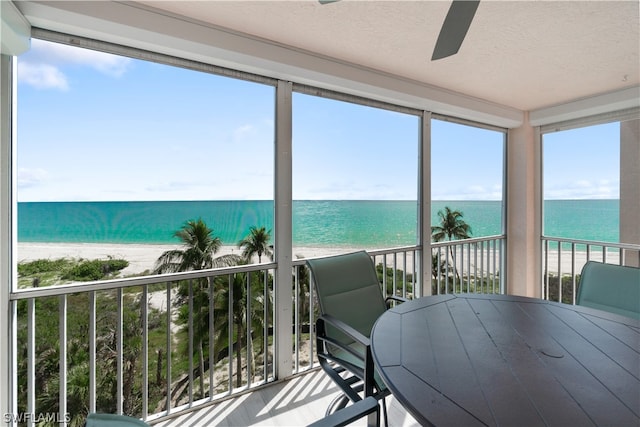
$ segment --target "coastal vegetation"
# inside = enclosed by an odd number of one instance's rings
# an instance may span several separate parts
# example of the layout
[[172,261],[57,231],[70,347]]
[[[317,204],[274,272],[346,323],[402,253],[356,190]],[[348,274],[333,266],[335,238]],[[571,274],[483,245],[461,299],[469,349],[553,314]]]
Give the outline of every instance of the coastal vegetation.
[[577,292],[580,278],[580,273],[575,276],[567,274],[560,277],[554,274],[544,274],[543,281],[544,279],[543,293],[542,297],[551,301],[556,301],[569,304],[573,304],[577,296]]
[[[66,304],[66,340],[65,345],[67,366],[66,378],[67,394],[67,411],[71,416],[70,427],[82,426],[88,410],[88,398],[90,367],[90,340],[89,309],[91,305],[89,293],[79,293],[65,296],[64,300],[59,297],[44,297],[32,302],[36,314],[34,327],[37,332],[34,353],[35,360],[31,361],[28,352],[28,330],[26,320],[30,302],[23,300],[19,301],[17,308],[18,322],[18,350],[19,412],[26,412],[27,392],[26,384],[30,361],[36,369],[33,374],[37,393],[37,413],[55,413],[59,410],[60,368],[61,347],[59,330],[61,303]],[[116,413],[118,406],[117,393],[118,337],[118,291],[104,291],[95,294],[95,364],[97,381],[96,394],[96,407],[99,411]],[[122,378],[123,412],[130,414],[140,413],[142,402],[141,396],[142,386],[139,380],[140,364],[142,353],[142,329],[139,323],[142,300],[139,292],[122,295]],[[160,347],[165,339],[166,317],[160,310],[148,308],[148,340],[150,348]],[[163,397],[167,377],[162,374],[149,382],[148,391],[150,401],[160,401]],[[157,360],[151,359],[150,371],[155,372]]]
[[110,257],[105,260],[96,259],[92,260],[61,258],[53,260],[47,259],[41,259],[19,263],[17,267],[19,278],[19,287],[33,286],[33,287],[53,285],[65,282],[70,282],[103,280],[114,277],[122,270],[128,266],[129,262],[123,259],[115,259]]

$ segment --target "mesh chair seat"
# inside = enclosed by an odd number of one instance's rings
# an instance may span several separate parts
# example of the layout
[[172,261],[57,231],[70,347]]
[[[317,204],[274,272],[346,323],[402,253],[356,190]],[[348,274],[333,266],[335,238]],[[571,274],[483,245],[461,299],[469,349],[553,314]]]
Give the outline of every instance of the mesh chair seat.
[[[359,367],[360,369],[364,369],[363,358],[364,360],[364,354],[361,359],[354,356],[349,352],[338,348],[336,348],[330,352],[335,358],[352,364]],[[376,390],[383,392],[386,391],[387,388],[376,368],[374,371],[374,376],[375,386]],[[357,343],[354,343],[348,347],[357,352],[362,350],[361,346]]]

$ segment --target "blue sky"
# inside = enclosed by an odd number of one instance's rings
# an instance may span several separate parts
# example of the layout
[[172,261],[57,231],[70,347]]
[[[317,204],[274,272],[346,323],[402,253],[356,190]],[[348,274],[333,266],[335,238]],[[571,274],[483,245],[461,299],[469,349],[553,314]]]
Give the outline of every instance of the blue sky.
[[[267,86],[35,40],[30,51],[19,58],[18,119],[18,201],[126,200],[227,200],[272,199],[273,191],[274,88]],[[417,147],[419,118],[295,93],[293,99],[293,199],[354,199],[415,200],[417,188]],[[496,200],[501,197],[502,134],[434,120],[432,143],[432,198],[438,200]],[[614,124],[553,134],[545,138],[545,198],[618,198],[618,125]]]

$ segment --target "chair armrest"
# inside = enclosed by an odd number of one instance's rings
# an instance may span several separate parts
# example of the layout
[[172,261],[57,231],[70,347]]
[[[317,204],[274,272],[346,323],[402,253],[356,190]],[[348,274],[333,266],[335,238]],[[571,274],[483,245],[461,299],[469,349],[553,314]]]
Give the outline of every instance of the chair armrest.
[[[319,317],[316,322],[316,336],[318,356],[319,362],[323,365],[322,358],[330,360],[345,368],[352,373],[361,379],[365,378],[365,374],[364,367],[367,363],[365,359],[369,351],[367,351],[370,347],[363,346],[365,350],[363,355],[350,346],[335,338],[326,335],[326,323],[328,323],[323,317]],[[355,359],[361,361],[361,364],[354,364],[353,361],[348,360],[343,356],[337,355],[335,351],[328,351],[326,345],[330,345],[344,352],[349,354]],[[351,401],[356,401],[360,399],[350,396]],[[340,329],[334,326],[335,330],[340,331]],[[344,337],[349,337],[346,333]]]
[[385,303],[388,309],[390,306],[391,301],[395,301],[403,303],[409,301],[409,299],[403,297],[392,295],[389,296],[385,298]]
[[309,425],[308,427],[341,427],[350,424],[366,415],[371,414],[378,411],[378,402],[374,398],[369,396],[364,399],[335,412],[332,414]]
[[342,321],[330,315],[326,314],[319,317],[318,320],[321,320],[331,325],[361,344],[366,347],[370,346],[370,339],[362,334],[358,331],[349,325]]

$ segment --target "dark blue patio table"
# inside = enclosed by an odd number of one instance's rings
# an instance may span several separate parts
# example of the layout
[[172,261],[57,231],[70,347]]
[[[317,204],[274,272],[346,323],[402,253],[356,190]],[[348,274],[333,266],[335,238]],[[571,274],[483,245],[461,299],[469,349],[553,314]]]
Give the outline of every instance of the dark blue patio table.
[[407,302],[389,310],[381,316],[373,328],[371,339],[373,358],[381,376],[399,402],[423,425],[454,426],[494,425],[498,426],[640,426],[640,321],[592,309],[530,298],[502,295],[465,295],[428,296]]

